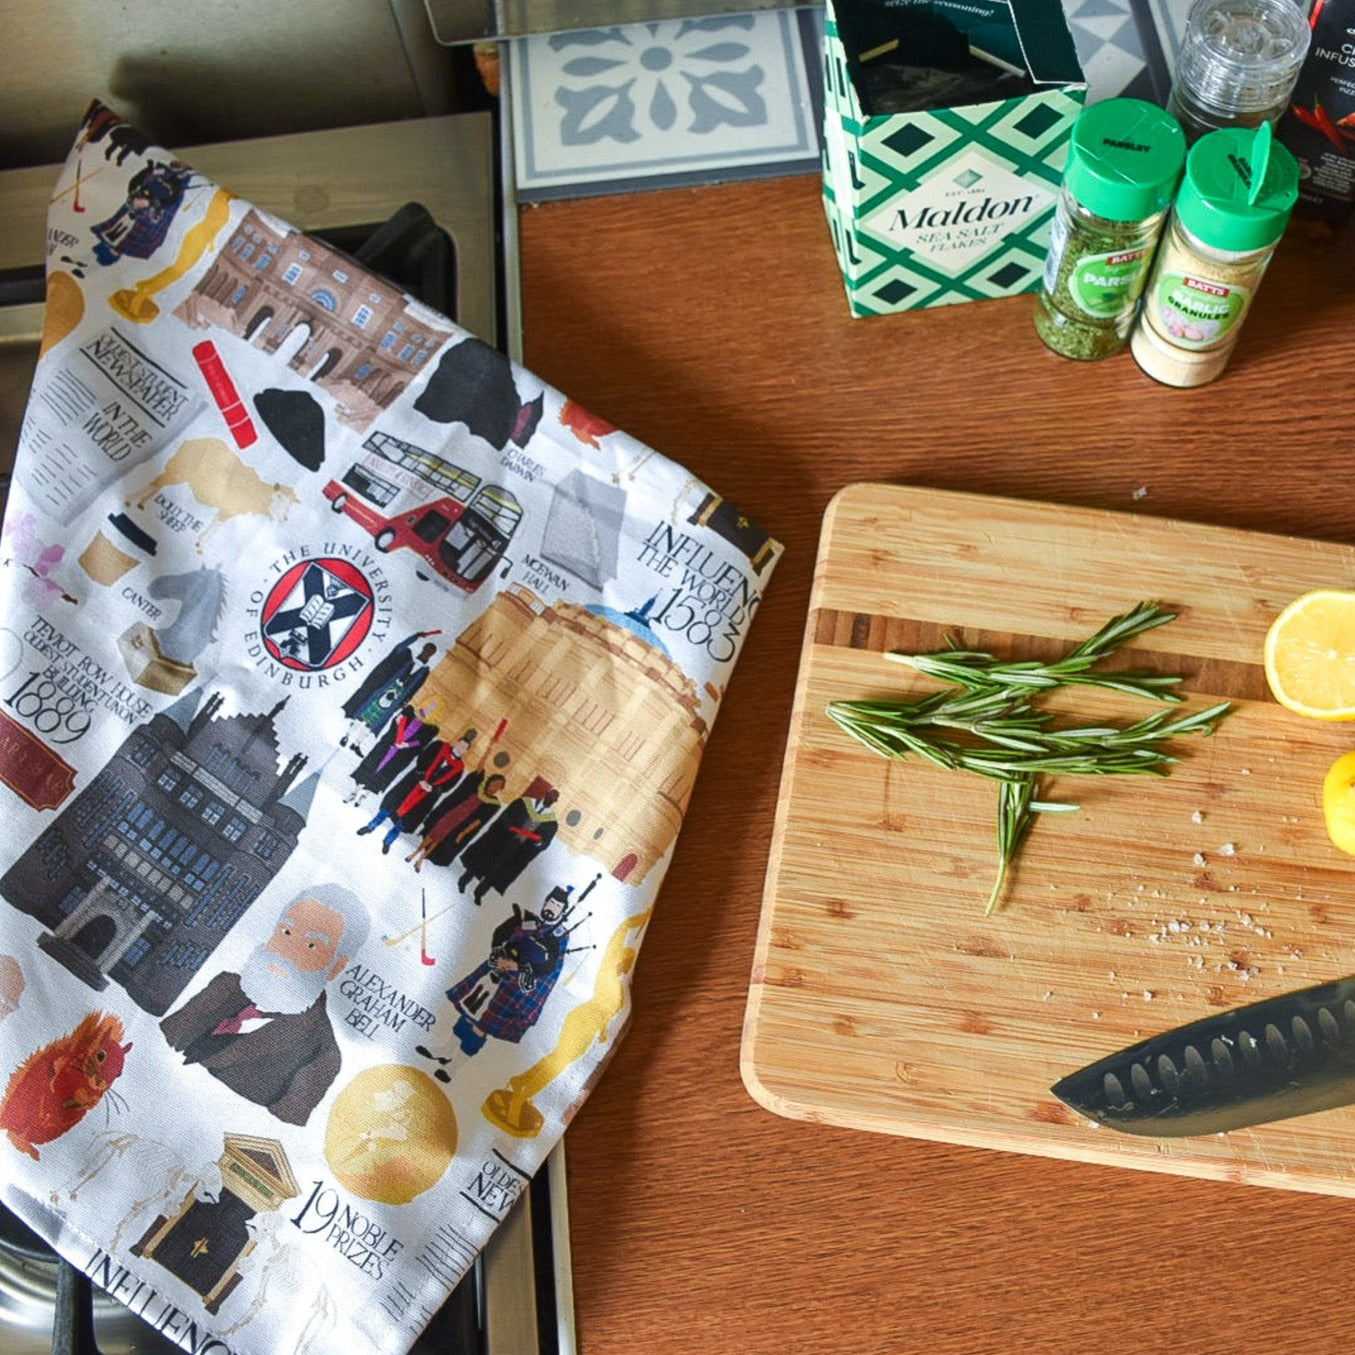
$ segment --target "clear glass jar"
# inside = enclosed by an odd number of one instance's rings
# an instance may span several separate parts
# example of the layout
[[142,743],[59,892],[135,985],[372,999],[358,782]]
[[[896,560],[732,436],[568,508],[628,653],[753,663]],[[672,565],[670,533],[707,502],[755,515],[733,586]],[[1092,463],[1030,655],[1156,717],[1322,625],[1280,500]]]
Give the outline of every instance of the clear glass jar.
[[1036,330],[1047,345],[1062,356],[1094,361],[1125,349],[1137,314],[1138,304],[1168,211],[1166,207],[1143,220],[1123,222],[1102,217],[1078,203],[1066,185],[1061,189],[1051,230],[1049,251],[1035,317]]
[[1166,108],[1179,120],[1190,143],[1212,130],[1234,127],[1255,128],[1263,122],[1274,123],[1286,109],[1311,41],[1311,29],[1299,0],[1197,0],[1190,12]]

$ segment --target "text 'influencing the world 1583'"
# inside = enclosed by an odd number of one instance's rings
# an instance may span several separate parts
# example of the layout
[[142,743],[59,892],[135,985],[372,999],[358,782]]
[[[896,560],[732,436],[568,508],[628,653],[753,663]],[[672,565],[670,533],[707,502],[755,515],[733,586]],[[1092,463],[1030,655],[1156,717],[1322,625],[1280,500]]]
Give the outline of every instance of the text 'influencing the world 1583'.
[[737,655],[739,641],[762,597],[750,582],[744,568],[718,557],[708,543],[664,522],[656,525],[642,546],[637,559],[673,586],[661,592],[647,619],[655,629],[679,633],[693,646],[706,650],[717,662],[729,662]]

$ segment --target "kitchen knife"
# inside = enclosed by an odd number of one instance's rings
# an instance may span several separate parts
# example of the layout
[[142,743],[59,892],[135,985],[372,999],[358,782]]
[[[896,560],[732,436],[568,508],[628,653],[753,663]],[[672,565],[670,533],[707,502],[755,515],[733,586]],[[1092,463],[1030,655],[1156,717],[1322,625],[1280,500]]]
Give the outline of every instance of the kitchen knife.
[[1131,1134],[1168,1137],[1213,1134],[1355,1103],[1355,976],[1288,993],[1201,1019],[1133,1045],[1093,1063],[1056,1083],[1051,1091],[1071,1107],[1101,1125]]

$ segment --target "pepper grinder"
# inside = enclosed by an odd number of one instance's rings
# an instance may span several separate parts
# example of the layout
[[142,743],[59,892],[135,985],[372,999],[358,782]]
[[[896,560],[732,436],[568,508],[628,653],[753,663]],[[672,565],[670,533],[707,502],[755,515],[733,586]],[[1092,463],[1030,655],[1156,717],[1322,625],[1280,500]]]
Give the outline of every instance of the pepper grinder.
[[1312,38],[1308,20],[1297,0],[1196,0],[1190,12],[1167,106],[1183,127],[1189,144],[1212,130],[1234,127],[1255,128],[1263,122],[1275,123],[1287,106]]

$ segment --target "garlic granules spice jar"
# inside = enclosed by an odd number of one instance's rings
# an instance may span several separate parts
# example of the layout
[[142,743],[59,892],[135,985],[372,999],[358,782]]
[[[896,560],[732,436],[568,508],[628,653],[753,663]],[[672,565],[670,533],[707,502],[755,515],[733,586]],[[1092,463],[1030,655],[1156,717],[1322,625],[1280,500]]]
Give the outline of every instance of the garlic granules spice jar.
[[1136,362],[1148,375],[1165,384],[1181,387],[1199,386],[1215,379],[1225,369],[1254,295],[1297,200],[1299,171],[1294,155],[1273,140],[1269,122],[1256,129],[1232,129],[1210,132],[1192,147],[1169,225],[1158,252],[1130,347]]

